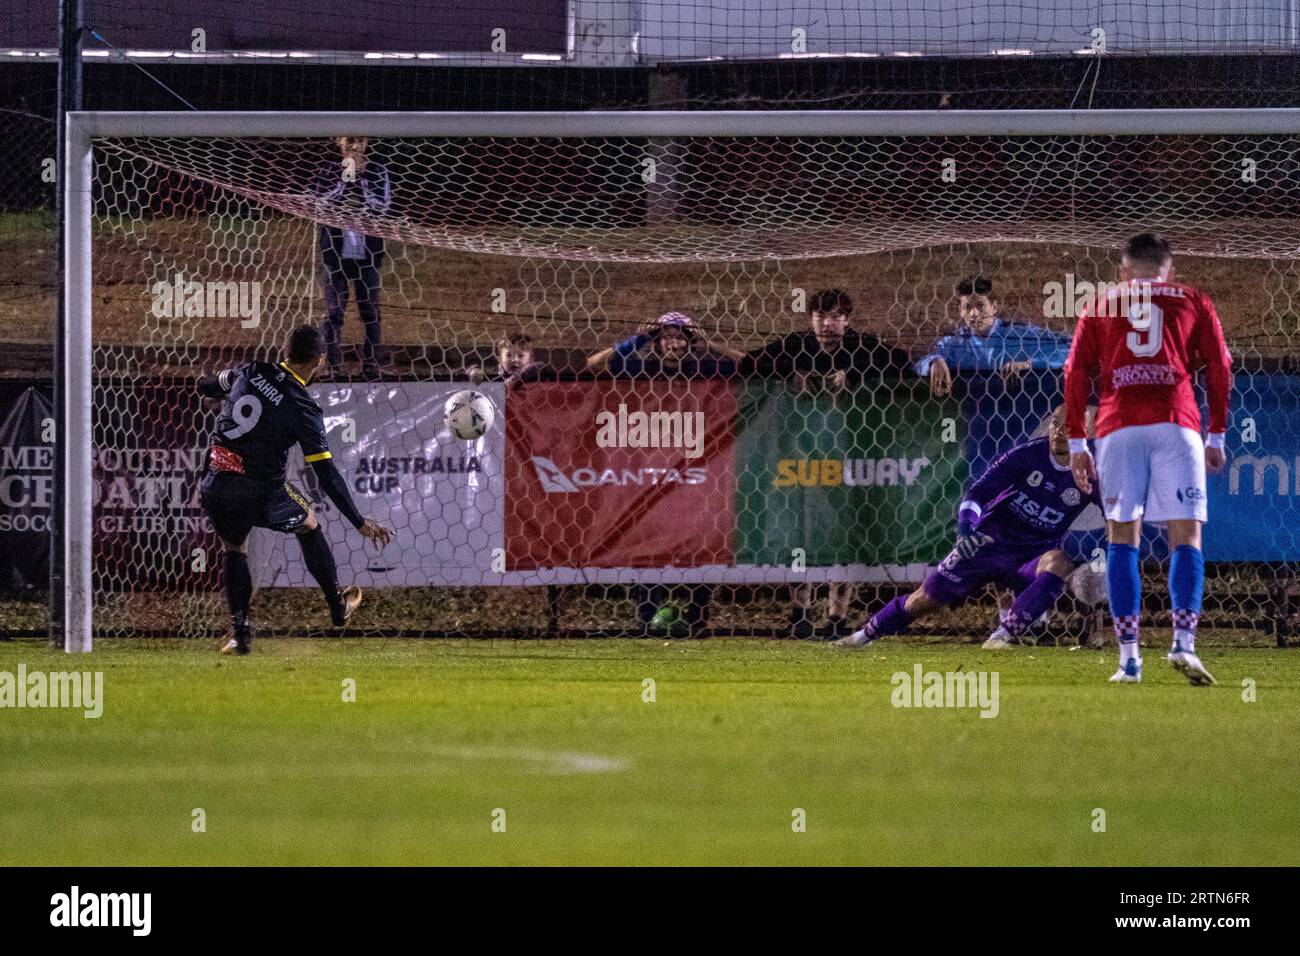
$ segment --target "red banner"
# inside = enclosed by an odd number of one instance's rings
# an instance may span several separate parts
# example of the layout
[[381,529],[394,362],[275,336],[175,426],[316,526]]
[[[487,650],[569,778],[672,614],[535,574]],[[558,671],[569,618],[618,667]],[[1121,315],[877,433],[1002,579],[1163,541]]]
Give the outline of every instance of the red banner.
[[733,391],[727,382],[618,381],[590,383],[534,383],[508,396],[505,531],[507,568],[513,570],[565,567],[684,567],[734,563],[735,489],[734,445],[736,406]]

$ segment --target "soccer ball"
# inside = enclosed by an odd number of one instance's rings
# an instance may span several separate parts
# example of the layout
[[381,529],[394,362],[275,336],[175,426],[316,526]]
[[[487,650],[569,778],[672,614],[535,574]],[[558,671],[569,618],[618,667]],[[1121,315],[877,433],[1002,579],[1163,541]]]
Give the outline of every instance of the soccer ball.
[[1069,581],[1070,590],[1077,599],[1086,606],[1097,607],[1107,600],[1107,580],[1105,571],[1096,569],[1087,561],[1078,566],[1071,575]]
[[488,398],[481,393],[470,389],[465,389],[453,395],[446,403],[444,412],[445,422],[448,428],[457,438],[468,441],[480,438],[490,429],[494,421],[494,409]]

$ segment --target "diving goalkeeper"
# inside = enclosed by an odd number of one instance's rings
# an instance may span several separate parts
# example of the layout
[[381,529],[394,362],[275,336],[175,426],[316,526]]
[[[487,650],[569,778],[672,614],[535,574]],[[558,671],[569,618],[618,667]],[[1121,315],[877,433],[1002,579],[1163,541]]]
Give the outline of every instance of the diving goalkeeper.
[[286,480],[287,455],[294,443],[301,446],[305,461],[312,466],[322,489],[346,519],[379,550],[391,540],[391,531],[359,514],[344,481],[332,461],[321,409],[306,389],[324,365],[324,343],[318,328],[303,325],[291,333],[285,360],[277,365],[259,361],[200,379],[198,389],[204,396],[225,400],[210,447],[207,469],[201,484],[201,502],[223,544],[223,579],[234,635],[222,648],[222,653],[243,655],[250,652],[252,631],[249,614],[253,586],[247,558],[247,537],[254,526],[296,535],[306,567],[325,595],[334,627],[344,627],[363,598],[359,586],[338,587],[335,560],[310,502]]
[[915,621],[937,610],[957,606],[990,583],[1008,587],[1017,593],[1009,615],[983,646],[990,649],[1005,648],[1018,639],[1056,604],[1075,565],[1060,547],[1066,531],[1089,505],[1102,506],[1095,484],[1087,493],[1079,488],[1072,474],[1064,405],[1053,410],[1049,436],[1028,441],[1005,453],[969,488],[958,510],[958,532],[955,547],[912,594],[895,598],[873,616],[864,627],[837,642],[836,646],[863,647],[882,637],[902,633]]

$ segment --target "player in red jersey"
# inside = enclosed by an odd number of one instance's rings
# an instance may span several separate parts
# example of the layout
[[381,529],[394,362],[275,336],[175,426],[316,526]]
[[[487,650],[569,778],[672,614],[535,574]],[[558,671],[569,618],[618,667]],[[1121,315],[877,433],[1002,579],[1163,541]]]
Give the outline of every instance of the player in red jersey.
[[[1169,584],[1175,631],[1169,661],[1194,684],[1215,683],[1195,653],[1195,637],[1203,590],[1204,564],[1201,549],[1201,525],[1207,520],[1206,472],[1219,472],[1225,463],[1224,445],[1232,380],[1231,359],[1212,300],[1202,291],[1171,279],[1172,256],[1166,238],[1147,232],[1129,240],[1122,261],[1122,283],[1100,293],[1079,319],[1064,375],[1072,471],[1085,494],[1099,478],[1108,532],[1107,580],[1114,628],[1120,644],[1120,667],[1111,681],[1136,683],[1142,678],[1139,651],[1140,576],[1138,547],[1143,520],[1166,525],[1171,553]],[[1193,373],[1205,368],[1210,418],[1207,438],[1201,439],[1201,418],[1192,385]],[[1096,464],[1085,442],[1085,410],[1095,386],[1099,399]]]

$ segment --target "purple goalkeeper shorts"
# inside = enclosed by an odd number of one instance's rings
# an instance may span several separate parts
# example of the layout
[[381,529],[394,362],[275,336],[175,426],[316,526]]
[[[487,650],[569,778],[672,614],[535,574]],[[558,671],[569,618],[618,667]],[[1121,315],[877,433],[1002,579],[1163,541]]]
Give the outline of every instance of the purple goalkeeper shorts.
[[1009,549],[995,541],[985,545],[969,558],[962,558],[954,548],[928,576],[922,586],[926,593],[939,604],[951,607],[963,602],[979,589],[990,583],[1009,588],[1017,593],[1025,589],[1036,577],[1038,563],[1045,551],[1039,551],[1027,559],[1025,551]]

